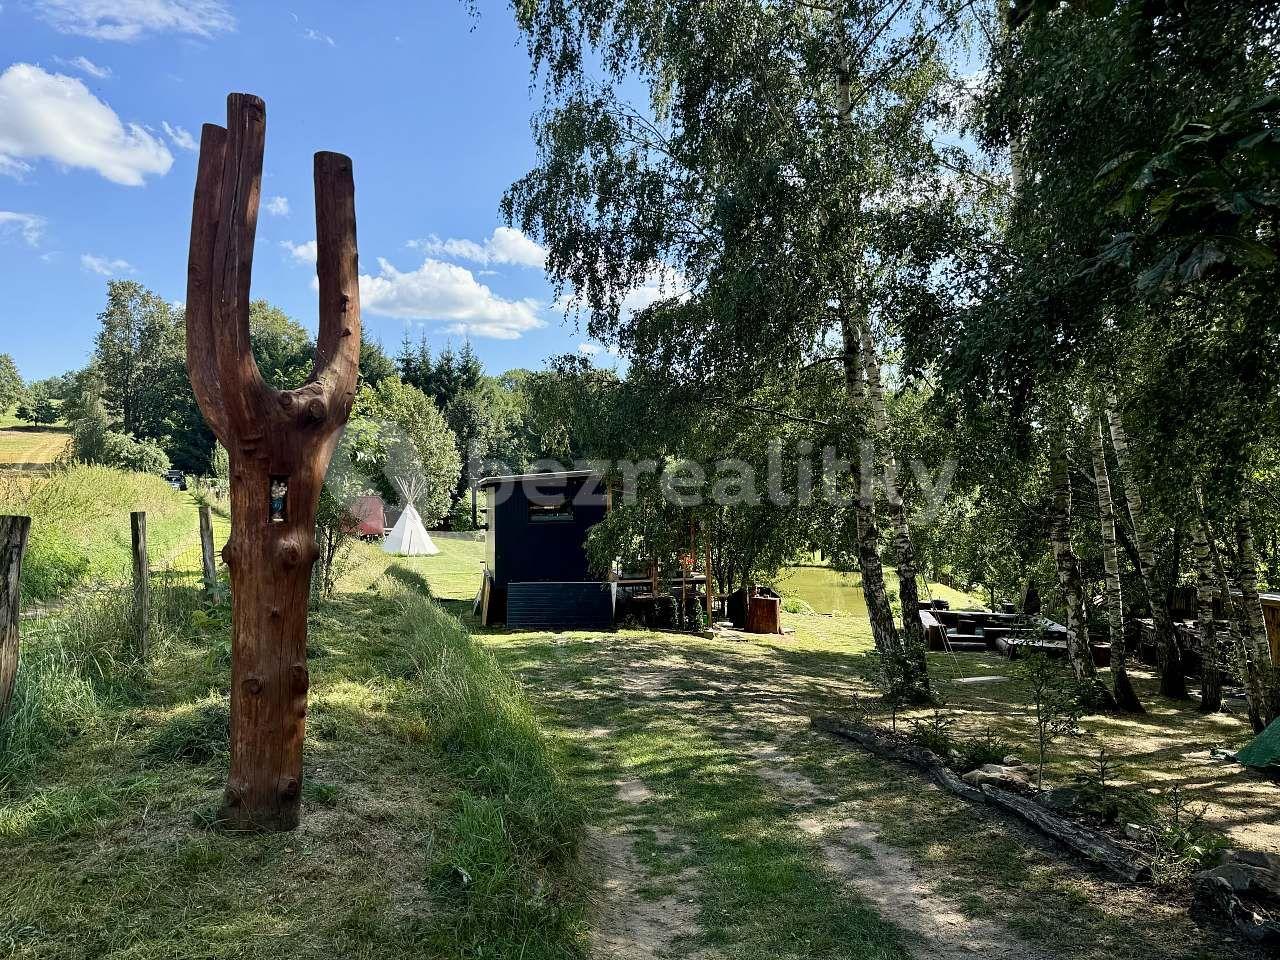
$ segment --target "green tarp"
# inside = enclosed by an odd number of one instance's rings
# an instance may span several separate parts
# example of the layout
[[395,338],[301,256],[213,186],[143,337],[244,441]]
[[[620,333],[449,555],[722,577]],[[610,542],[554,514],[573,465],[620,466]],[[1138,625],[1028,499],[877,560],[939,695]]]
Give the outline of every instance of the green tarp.
[[1240,763],[1259,769],[1271,768],[1280,771],[1280,718],[1270,724],[1265,730],[1239,751],[1237,756]]

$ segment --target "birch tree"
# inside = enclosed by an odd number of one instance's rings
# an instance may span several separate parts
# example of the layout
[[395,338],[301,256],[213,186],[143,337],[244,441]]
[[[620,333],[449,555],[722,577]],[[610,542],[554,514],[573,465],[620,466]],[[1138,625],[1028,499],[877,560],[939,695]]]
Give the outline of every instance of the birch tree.
[[1128,673],[1128,655],[1122,586],[1121,582],[1115,504],[1112,493],[1106,453],[1103,419],[1094,417],[1090,428],[1095,485],[1098,499],[1102,539],[1108,626],[1111,648],[1110,666],[1113,685],[1113,692],[1118,708],[1132,712],[1143,712],[1143,708]]

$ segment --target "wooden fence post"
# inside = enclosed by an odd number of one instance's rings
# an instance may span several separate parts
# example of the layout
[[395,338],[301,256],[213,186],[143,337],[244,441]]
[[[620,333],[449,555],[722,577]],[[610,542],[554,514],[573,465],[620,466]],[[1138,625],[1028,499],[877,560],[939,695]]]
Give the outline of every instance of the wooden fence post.
[[135,652],[139,660],[146,660],[149,655],[149,643],[150,571],[147,547],[146,519],[145,511],[131,512],[131,535],[133,590],[133,610],[135,634]]
[[202,568],[204,584],[207,591],[213,592],[217,585],[217,572],[215,560],[212,524],[211,519],[211,510],[208,504],[200,504],[199,509],[199,526],[202,556]]
[[18,666],[19,650],[19,585],[21,566],[29,534],[30,518],[25,516],[0,516],[0,718],[5,717],[10,705]]
[[712,568],[712,547],[709,532],[708,534],[705,557],[705,599],[707,628],[711,628],[714,622],[713,615],[714,591],[714,576]]

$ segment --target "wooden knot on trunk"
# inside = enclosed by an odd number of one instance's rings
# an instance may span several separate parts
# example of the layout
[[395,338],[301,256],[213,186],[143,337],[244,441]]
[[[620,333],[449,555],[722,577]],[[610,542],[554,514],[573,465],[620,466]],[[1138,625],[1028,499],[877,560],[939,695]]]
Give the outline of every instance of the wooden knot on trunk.
[[318,559],[319,549],[314,538],[303,533],[295,533],[281,539],[277,547],[277,556],[281,564],[288,568],[294,568],[304,564],[311,565]]
[[233,784],[228,784],[224,791],[224,802],[229,807],[237,807],[241,804],[243,795],[240,787]]
[[298,795],[300,790],[300,784],[298,778],[289,778],[283,784],[280,790],[281,795],[284,799],[289,800],[295,799]]
[[222,547],[221,556],[224,563],[230,568],[233,564],[235,556],[235,553],[231,542],[229,542]]
[[251,695],[257,696],[263,691],[263,683],[261,678],[256,675],[251,675],[244,680],[242,685],[245,691]]
[[317,397],[310,400],[307,404],[306,409],[308,418],[314,422],[322,422],[326,420],[328,416],[328,409],[326,404],[322,398]]
[[294,692],[300,694],[306,693],[309,688],[309,672],[305,664],[299,662],[293,664],[291,668],[291,679]]

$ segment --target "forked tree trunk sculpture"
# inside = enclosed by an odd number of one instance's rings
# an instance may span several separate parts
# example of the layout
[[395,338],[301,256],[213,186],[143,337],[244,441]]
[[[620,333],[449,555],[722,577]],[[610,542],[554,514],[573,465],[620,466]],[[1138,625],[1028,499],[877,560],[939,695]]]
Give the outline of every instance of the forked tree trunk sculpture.
[[315,365],[308,383],[299,389],[279,392],[266,385],[251,351],[249,323],[250,280],[265,139],[265,104],[253,95],[231,94],[226,128],[208,124],[203,127],[193,209],[186,310],[188,371],[203,415],[229,453],[232,533],[223,555],[231,574],[233,608],[230,771],[219,822],[231,830],[286,830],[297,826],[302,782],[302,750],[309,678],[306,660],[307,612],[310,576],[317,554],[315,518],[323,478],[352,404],[357,379],[361,329],[352,165],[347,156],[317,152],[314,162],[320,316]]

